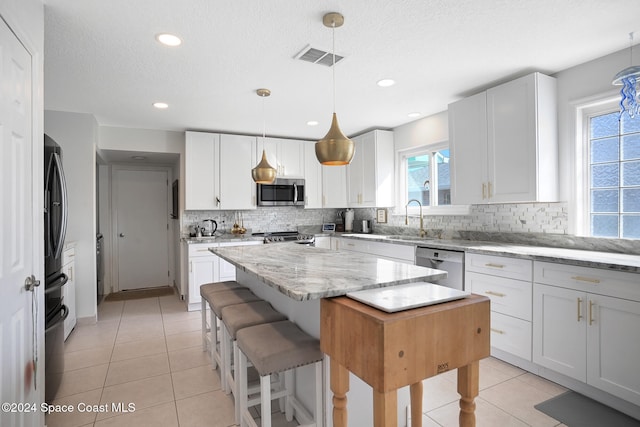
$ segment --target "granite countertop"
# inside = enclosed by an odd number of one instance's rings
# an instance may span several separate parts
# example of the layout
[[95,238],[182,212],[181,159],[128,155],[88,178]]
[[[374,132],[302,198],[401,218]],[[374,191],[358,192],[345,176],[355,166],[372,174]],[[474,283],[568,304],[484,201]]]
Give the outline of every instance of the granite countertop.
[[506,256],[543,261],[629,272],[640,273],[640,256],[626,254],[577,249],[524,245],[517,244],[467,240],[451,240],[428,238],[422,239],[417,236],[393,236],[370,234],[359,235],[353,234],[334,235],[338,237],[351,238],[361,240],[420,246],[440,249],[457,250],[466,252],[502,256]]
[[210,251],[224,259],[243,271],[256,277],[263,282],[291,298],[300,301],[345,295],[348,292],[390,286],[412,282],[437,280],[446,277],[447,272],[377,258],[373,256],[347,251],[340,251],[304,246],[291,242],[268,245],[211,248]]

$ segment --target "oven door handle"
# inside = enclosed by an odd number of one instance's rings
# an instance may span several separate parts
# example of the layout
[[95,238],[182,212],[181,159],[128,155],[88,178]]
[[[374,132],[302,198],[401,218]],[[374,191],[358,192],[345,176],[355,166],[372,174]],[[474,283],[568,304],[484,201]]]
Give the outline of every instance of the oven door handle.
[[69,314],[69,310],[67,306],[66,305],[62,305],[59,313],[63,312],[59,319],[52,325],[45,329],[45,334],[48,333],[63,324],[64,322],[67,318]]

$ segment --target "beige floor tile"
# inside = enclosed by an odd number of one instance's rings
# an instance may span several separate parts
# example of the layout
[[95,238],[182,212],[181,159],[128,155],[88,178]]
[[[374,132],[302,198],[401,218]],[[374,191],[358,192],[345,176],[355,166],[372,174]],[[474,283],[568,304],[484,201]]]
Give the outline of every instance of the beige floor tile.
[[[286,421],[285,415],[278,411],[279,412],[273,412],[271,420],[272,424],[272,427],[295,427],[299,425],[295,419],[290,422]],[[261,422],[261,418],[256,418],[257,423],[259,426]]]
[[99,347],[75,351],[71,351],[65,352],[64,359],[65,366],[63,370],[68,371],[78,369],[109,363],[113,347],[109,346],[110,347]]
[[103,387],[109,364],[103,364],[95,366],[64,372],[60,386],[56,395],[56,399],[81,393],[101,388]]
[[199,317],[197,318],[169,322],[165,322],[164,325],[165,334],[170,335],[189,332],[197,331],[201,331],[202,327],[201,318]]
[[512,378],[516,377],[527,372],[524,370],[508,363],[493,357],[489,357],[484,359],[480,360],[480,367],[481,373],[484,368],[489,367],[502,372]]
[[102,392],[102,388],[98,389],[53,400],[52,405],[70,405],[74,408],[73,412],[52,412],[45,415],[45,423],[47,427],[77,427],[86,425],[94,422],[96,417],[96,413],[83,410],[86,405],[95,405],[99,404],[100,399]]
[[124,306],[124,301],[116,301],[112,302],[104,302],[98,305],[97,316],[99,322],[101,322],[116,319],[120,320]]
[[212,370],[210,366],[202,366],[176,372],[172,372],[173,388],[175,396],[177,400],[220,389],[220,382],[218,374]]
[[125,301],[124,308],[122,314],[122,319],[147,315],[157,314],[161,314],[158,298],[146,298],[148,299],[129,300]]
[[208,352],[202,351],[202,347],[200,346],[169,352],[169,357],[171,372],[175,372],[202,366],[211,366],[211,360]]
[[526,373],[522,375],[517,377],[517,379],[546,393],[553,397],[561,394],[567,391],[567,389],[560,385],[553,382],[537,376],[530,373]]
[[111,346],[114,344],[118,328],[118,322],[110,321],[112,322],[98,323],[94,325],[78,325],[65,342],[65,352],[83,350],[98,347]]
[[186,311],[186,307],[179,307],[173,308],[168,309],[162,308],[162,317],[164,322],[171,322],[189,320],[194,319],[198,319],[201,321],[201,311]]
[[543,391],[536,387],[514,378],[487,389],[480,391],[480,397],[493,405],[510,414],[522,421],[530,425],[538,427],[556,426],[559,422],[535,409],[533,406],[554,396]]
[[489,358],[490,359],[485,359],[480,362],[480,369],[479,384],[480,390],[488,388],[517,377],[526,373],[523,370],[495,359]]
[[[167,374],[157,376],[116,385],[104,387],[100,404],[122,403],[126,406],[131,403],[135,405],[136,411],[158,405],[164,403],[172,402],[174,398],[171,376]],[[118,414],[112,413],[106,414],[98,414],[97,420],[101,420]]]
[[106,377],[105,386],[109,386],[137,380],[159,375],[169,373],[169,362],[166,352],[161,354],[125,360],[111,363]]
[[161,316],[155,316],[154,314],[153,319],[148,319],[131,322],[122,322],[118,330],[116,340],[116,344],[134,341],[156,337],[164,337],[164,330]]
[[[476,427],[526,427],[529,425],[515,417],[480,398],[475,398],[476,408],[475,413],[476,414]],[[433,425],[440,425],[444,427],[454,427],[459,425],[459,406],[458,402],[452,403],[427,413],[428,417],[434,420],[438,423]]]
[[233,398],[219,390],[176,401],[179,423],[180,427],[199,427],[203,426],[214,427],[226,427],[234,425],[235,419]]
[[175,402],[170,402],[139,410],[129,413],[102,420],[95,423],[95,427],[178,427],[177,413],[176,409]]
[[115,345],[111,360],[111,362],[163,353],[166,353],[166,345],[164,337],[157,337],[142,340],[118,344]]
[[196,331],[188,332],[185,333],[166,336],[166,341],[167,347],[170,352],[173,351],[193,347],[197,347],[202,349],[202,335],[200,330]]
[[456,402],[461,398],[457,392],[457,387],[455,382],[453,382],[443,374],[423,380],[423,413],[446,405],[453,402]]

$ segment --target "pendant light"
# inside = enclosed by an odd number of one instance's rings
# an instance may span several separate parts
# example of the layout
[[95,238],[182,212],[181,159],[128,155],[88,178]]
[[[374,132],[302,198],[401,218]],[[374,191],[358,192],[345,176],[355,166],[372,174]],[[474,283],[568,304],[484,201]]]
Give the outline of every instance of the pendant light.
[[326,27],[332,28],[332,36],[333,40],[332,53],[333,59],[332,63],[333,79],[333,96],[334,110],[330,129],[324,137],[315,144],[316,157],[321,164],[329,166],[335,166],[346,165],[350,163],[353,157],[355,149],[353,141],[346,137],[340,129],[335,111],[335,28],[343,26],[344,18],[340,13],[334,12],[324,14],[323,23]]
[[252,177],[255,182],[259,184],[269,184],[273,183],[276,177],[276,169],[271,166],[266,158],[265,145],[266,132],[265,127],[264,98],[270,96],[270,89],[258,89],[256,92],[258,96],[263,97],[263,151],[261,160],[256,167],[252,169]]
[[634,34],[632,31],[629,35],[630,41],[630,61],[631,65],[615,75],[612,84],[615,85],[622,85],[620,93],[621,94],[620,107],[620,119],[626,111],[631,119],[636,115],[640,115],[640,66],[633,66],[633,40]]

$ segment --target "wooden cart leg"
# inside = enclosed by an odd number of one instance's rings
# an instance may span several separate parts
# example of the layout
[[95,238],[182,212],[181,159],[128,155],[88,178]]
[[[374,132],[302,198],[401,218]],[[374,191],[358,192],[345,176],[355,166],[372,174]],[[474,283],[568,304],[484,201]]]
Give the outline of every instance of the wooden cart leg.
[[330,386],[333,393],[333,427],[347,427],[347,397],[346,395],[349,389],[349,371],[343,366],[334,360],[330,360]]
[[397,427],[397,391],[395,390],[388,392],[379,392],[373,389],[374,423],[374,427]]
[[410,385],[410,393],[411,415],[411,427],[422,427],[422,409],[423,389],[423,385],[422,381],[415,383]]
[[475,414],[476,405],[474,399],[479,395],[479,361],[475,361],[463,367],[458,368],[458,392],[461,396],[460,403],[459,426],[462,427],[475,427],[476,423]]

